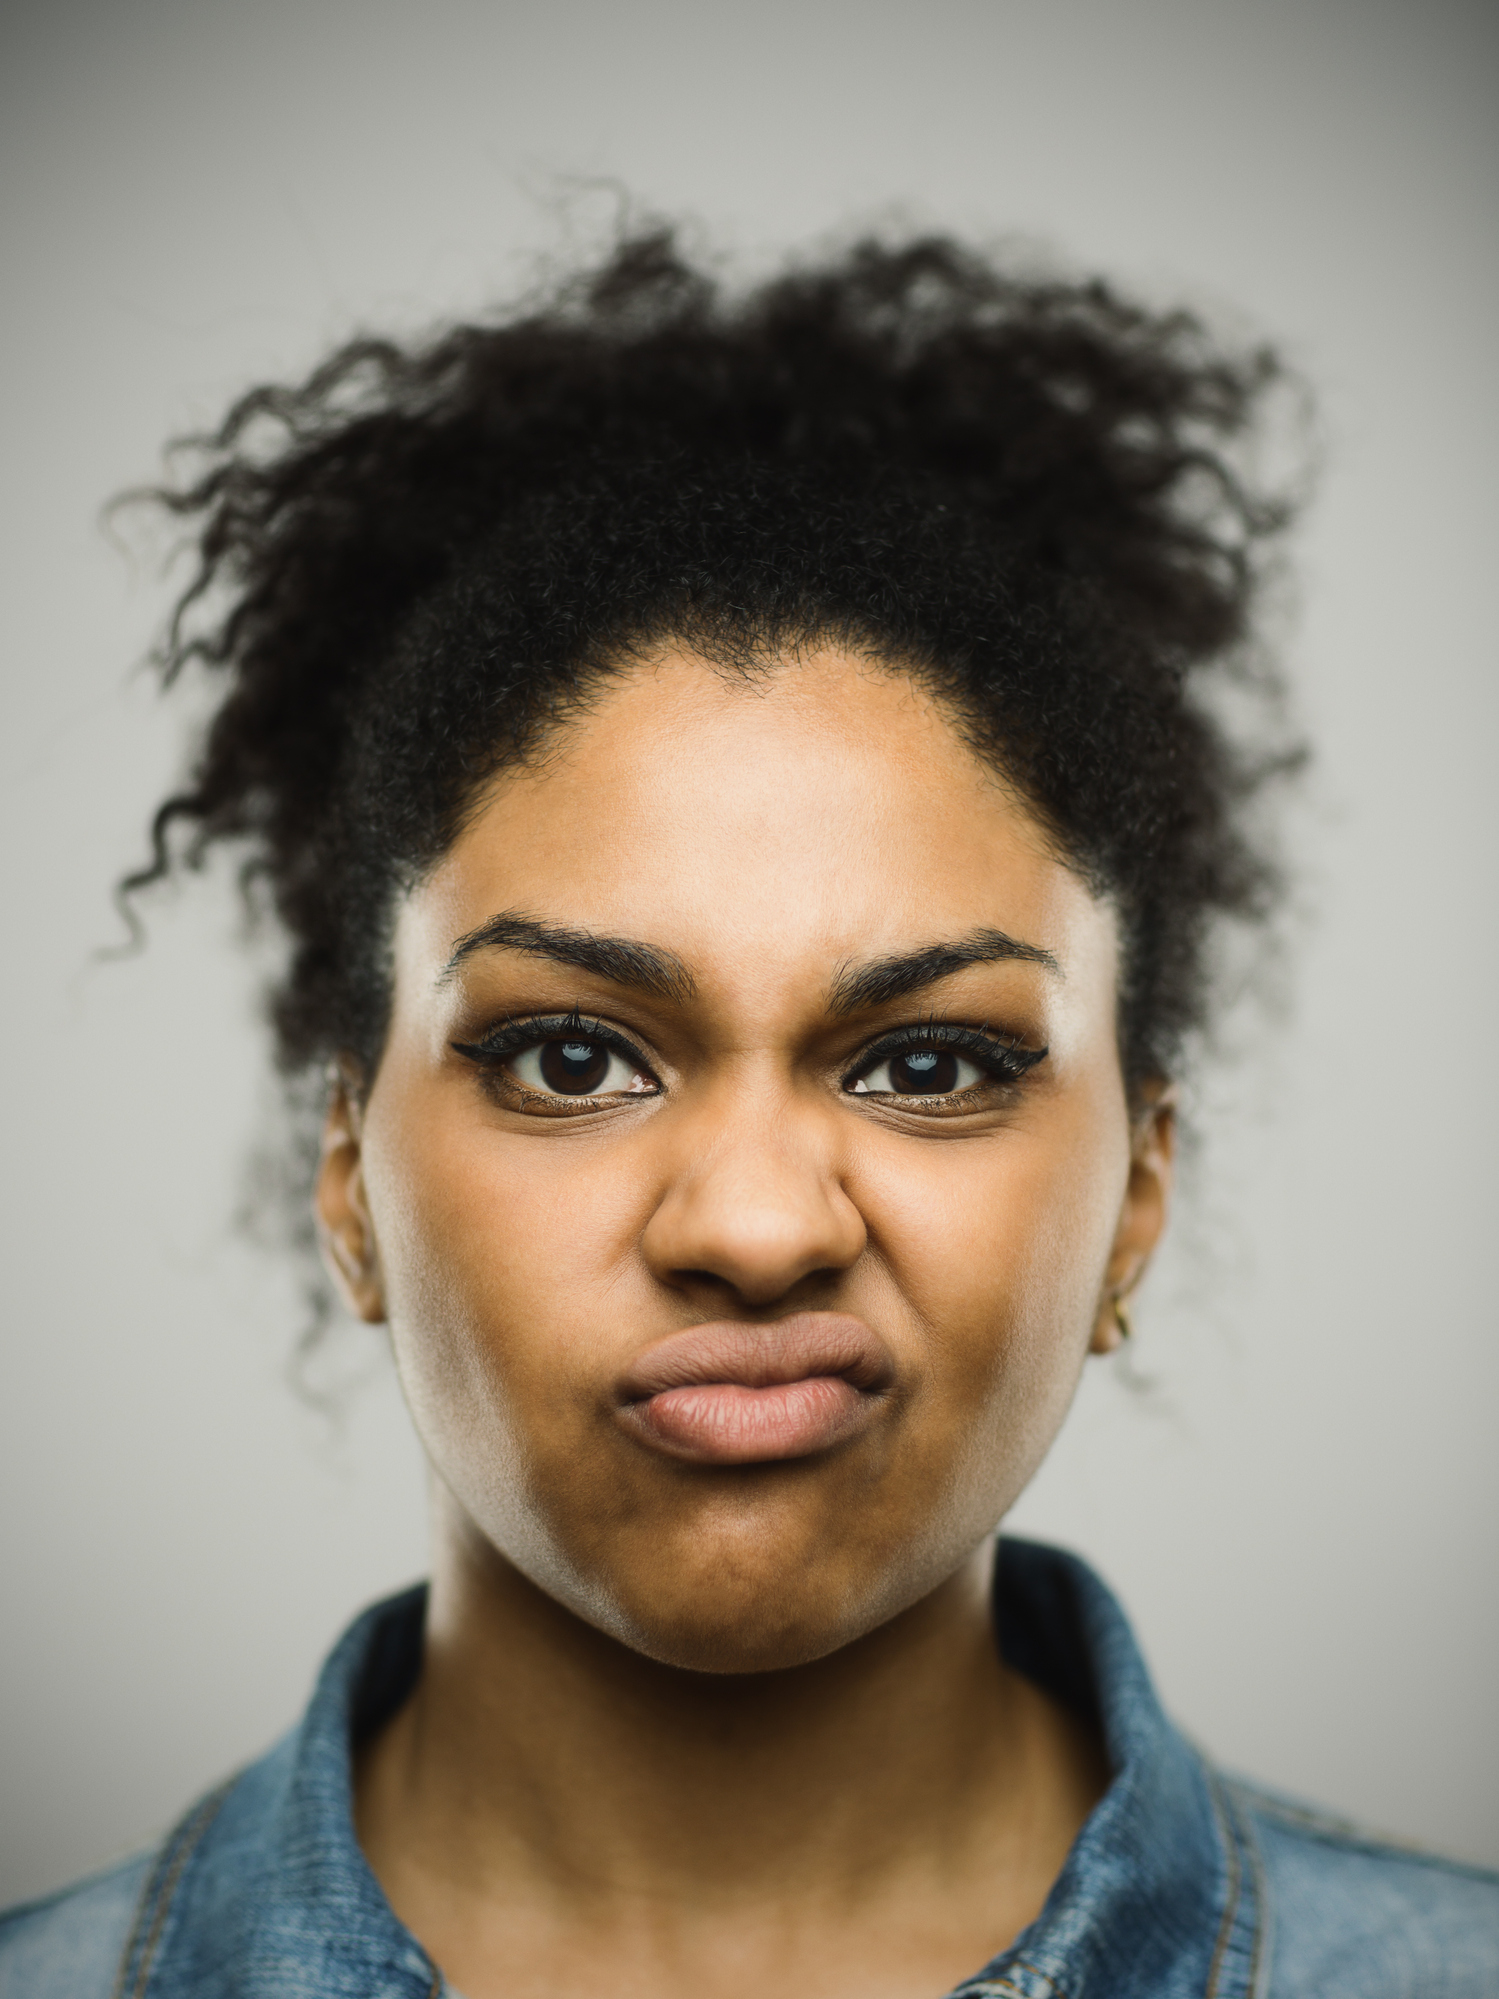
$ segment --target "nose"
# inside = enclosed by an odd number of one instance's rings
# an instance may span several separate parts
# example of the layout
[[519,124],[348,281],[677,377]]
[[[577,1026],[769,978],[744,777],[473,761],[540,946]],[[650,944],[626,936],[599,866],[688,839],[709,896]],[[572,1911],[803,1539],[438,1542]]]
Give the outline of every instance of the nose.
[[641,1248],[655,1277],[674,1288],[712,1285],[727,1288],[744,1304],[758,1308],[776,1303],[809,1277],[842,1273],[856,1262],[867,1242],[865,1221],[841,1181],[834,1135],[815,1111],[785,1101],[737,1115],[721,1104],[716,1118],[702,1117],[682,1133],[677,1166],[645,1230]]

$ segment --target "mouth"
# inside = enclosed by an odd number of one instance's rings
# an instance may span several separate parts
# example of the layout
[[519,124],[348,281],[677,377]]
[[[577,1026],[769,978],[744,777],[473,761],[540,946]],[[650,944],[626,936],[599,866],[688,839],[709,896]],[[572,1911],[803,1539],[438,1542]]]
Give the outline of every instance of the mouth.
[[619,1419],[642,1441],[671,1456],[704,1464],[743,1464],[809,1457],[848,1440],[872,1422],[894,1377],[893,1362],[884,1344],[863,1321],[846,1314],[802,1313],[763,1326],[731,1321],[701,1325],[659,1341],[637,1358],[617,1388]]

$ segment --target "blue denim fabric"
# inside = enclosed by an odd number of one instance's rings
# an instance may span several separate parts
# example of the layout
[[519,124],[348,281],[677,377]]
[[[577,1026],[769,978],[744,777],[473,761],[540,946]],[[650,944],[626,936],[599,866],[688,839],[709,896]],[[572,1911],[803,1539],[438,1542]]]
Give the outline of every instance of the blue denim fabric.
[[[1002,1542],[994,1595],[1000,1645],[1011,1662],[1067,1702],[1098,1714],[1114,1774],[1109,1789],[1084,1826],[1041,1914],[1000,1956],[956,1989],[961,1999],[1499,1999],[1499,1877],[1361,1838],[1354,1830],[1219,1775],[1164,1717],[1123,1613],[1101,1582],[1073,1556],[1021,1542]],[[201,1801],[152,1855],[0,1920],[0,1999],[431,1999],[445,1991],[440,1973],[391,1911],[356,1842],[351,1817],[350,1740],[395,1709],[419,1667],[424,1593],[417,1589],[365,1612],[334,1649],[301,1725],[266,1757]]]

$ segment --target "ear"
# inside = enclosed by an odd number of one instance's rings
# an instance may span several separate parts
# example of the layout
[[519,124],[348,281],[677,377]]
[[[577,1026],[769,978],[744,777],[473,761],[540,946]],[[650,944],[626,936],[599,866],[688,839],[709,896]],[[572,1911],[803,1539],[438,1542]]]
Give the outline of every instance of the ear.
[[1117,1350],[1125,1336],[1115,1309],[1140,1282],[1166,1225],[1174,1176],[1177,1095],[1174,1087],[1163,1081],[1146,1090],[1146,1101],[1131,1127],[1131,1151],[1128,1181],[1096,1315],[1089,1351],[1102,1355]]
[[351,1076],[341,1066],[333,1072],[314,1196],[314,1214],[323,1259],[346,1306],[357,1317],[369,1323],[382,1323],[386,1315],[377,1250],[363,1182],[361,1140],[363,1111]]

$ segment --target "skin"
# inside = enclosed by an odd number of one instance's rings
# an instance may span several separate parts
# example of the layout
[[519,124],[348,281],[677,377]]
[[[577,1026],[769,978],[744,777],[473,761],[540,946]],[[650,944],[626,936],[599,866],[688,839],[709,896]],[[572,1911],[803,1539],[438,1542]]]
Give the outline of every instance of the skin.
[[[1117,922],[928,695],[898,672],[825,651],[747,682],[670,648],[609,685],[530,765],[494,783],[450,851],[398,910],[390,1035],[369,1088],[334,1093],[317,1196],[324,1250],[353,1310],[388,1325],[405,1390],[434,1472],[435,1570],[424,1665],[414,1696],[360,1757],[358,1836],[394,1907],[468,1999],[596,1993],[725,1999],[778,1992],[920,1999],[969,1976],[1035,1915],[1108,1774],[1088,1727],[998,1660],[985,1600],[990,1535],[1038,1466],[1069,1406],[1086,1355],[1118,1344],[1113,1302],[1137,1283],[1164,1225],[1173,1151],[1170,1092],[1127,1103],[1116,1038]],[[847,1313],[870,1328],[889,1364],[853,1435],[803,1456],[734,1464],[691,1462],[658,1448],[621,1414],[619,1380],[655,1340],[710,1321],[763,1330],[804,1311]],[[522,1054],[486,1067],[464,1053],[507,1019],[574,1014],[625,1034],[644,1062],[620,1061],[609,1094],[557,1105]],[[1016,1082],[987,1075],[947,1098],[896,1097],[866,1051],[889,1030],[955,1023],[1043,1057]],[[662,953],[675,988],[651,991],[511,945],[455,950],[502,912]],[[987,931],[1046,954],[964,965],[916,992],[840,1009],[857,968]]]

